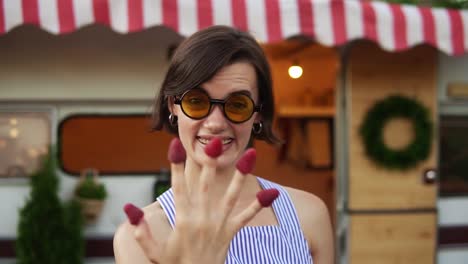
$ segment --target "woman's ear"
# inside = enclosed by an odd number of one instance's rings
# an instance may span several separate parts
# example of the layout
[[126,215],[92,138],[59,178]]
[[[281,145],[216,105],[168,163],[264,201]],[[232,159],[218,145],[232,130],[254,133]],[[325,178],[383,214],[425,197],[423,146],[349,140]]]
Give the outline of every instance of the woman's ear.
[[254,123],[257,123],[262,121],[262,115],[259,113],[257,113],[254,120]]
[[167,100],[167,104],[169,113],[175,114],[174,111],[174,97],[172,96],[168,96]]

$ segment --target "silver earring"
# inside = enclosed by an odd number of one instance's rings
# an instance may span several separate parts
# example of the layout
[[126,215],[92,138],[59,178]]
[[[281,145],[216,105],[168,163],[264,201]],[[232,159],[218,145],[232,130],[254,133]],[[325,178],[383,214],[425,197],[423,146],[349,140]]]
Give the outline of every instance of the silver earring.
[[177,124],[177,116],[172,114],[171,112],[168,118],[169,120],[169,124],[172,126],[176,126]]
[[255,135],[259,135],[262,131],[263,126],[262,122],[257,122],[259,123],[254,123],[252,129],[252,130]]

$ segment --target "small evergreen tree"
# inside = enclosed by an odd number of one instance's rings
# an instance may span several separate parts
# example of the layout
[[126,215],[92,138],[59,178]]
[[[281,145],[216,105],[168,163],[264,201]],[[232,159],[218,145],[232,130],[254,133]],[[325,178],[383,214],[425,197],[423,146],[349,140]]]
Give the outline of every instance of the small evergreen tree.
[[66,231],[67,237],[63,238],[65,251],[65,256],[67,256],[67,264],[83,264],[84,248],[84,243],[83,236],[82,227],[84,223],[84,219],[82,214],[80,205],[76,200],[72,200],[64,205],[65,224],[67,223],[66,227]]
[[17,259],[19,264],[63,264],[67,263],[78,264],[83,263],[83,258],[84,244],[82,234],[82,218],[79,206],[76,202],[71,202],[65,205],[62,204],[57,194],[59,183],[56,173],[56,161],[55,152],[51,149],[43,162],[43,166],[36,172],[30,178],[31,191],[30,196],[27,200],[25,205],[20,211],[20,217],[18,225],[18,236],[16,244],[16,251]]

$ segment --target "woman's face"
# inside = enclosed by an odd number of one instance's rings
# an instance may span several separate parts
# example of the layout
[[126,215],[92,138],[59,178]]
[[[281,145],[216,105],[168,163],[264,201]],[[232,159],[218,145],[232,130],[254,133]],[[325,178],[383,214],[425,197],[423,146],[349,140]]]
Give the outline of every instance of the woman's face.
[[[223,153],[218,159],[218,168],[225,169],[234,165],[244,151],[250,139],[253,122],[259,120],[259,115],[255,112],[249,120],[239,124],[233,123],[226,118],[223,113],[222,106],[218,104],[214,104],[209,115],[200,120],[191,119],[182,112],[180,105],[171,104],[173,113],[178,117],[178,128],[179,136],[183,145],[187,152],[188,160],[196,163],[201,166],[208,158],[204,152],[204,148],[211,138],[216,137],[220,137],[223,142]],[[199,86],[207,92],[210,98],[223,100],[232,93],[242,91],[248,93],[257,106],[258,102],[259,104],[256,72],[253,66],[246,62],[237,62],[224,67],[211,79]]]

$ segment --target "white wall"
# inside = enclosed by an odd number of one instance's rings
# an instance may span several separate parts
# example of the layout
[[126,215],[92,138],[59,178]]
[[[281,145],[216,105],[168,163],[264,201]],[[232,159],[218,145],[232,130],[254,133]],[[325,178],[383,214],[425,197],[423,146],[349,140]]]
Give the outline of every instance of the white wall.
[[[446,91],[447,85],[451,82],[461,82],[468,83],[468,76],[467,72],[468,66],[468,55],[457,57],[450,57],[441,53],[439,56],[439,68],[438,72],[439,84],[439,112],[442,114],[462,114],[468,116],[468,100],[460,101],[451,99],[446,96]],[[445,226],[468,225],[468,196],[463,197],[439,198],[437,204],[439,215],[439,226]],[[468,247],[451,248],[443,248],[439,249],[437,259],[439,264],[450,264],[467,263],[468,257]]]
[[33,99],[102,99],[152,99],[155,93],[155,89],[160,83],[165,72],[167,50],[167,46],[180,40],[179,36],[167,29],[163,28],[152,29],[144,32],[122,35],[113,32],[106,28],[98,26],[91,26],[69,35],[55,36],[31,27],[17,29],[0,38],[0,99],[4,100]]
[[[182,38],[167,28],[154,28],[147,31],[125,35],[117,34],[106,28],[98,26],[93,26],[65,36],[54,36],[33,27],[21,27],[6,35],[0,37],[0,107],[13,109],[18,108],[32,109],[45,106],[52,110],[55,117],[53,130],[55,135],[59,122],[70,114],[83,113],[148,113],[157,89],[161,83],[167,66],[167,49],[169,45],[179,42]],[[132,202],[140,206],[150,204],[152,195],[152,186],[155,179],[154,175],[142,176],[118,176],[101,178],[109,192],[102,216],[96,224],[88,226],[85,231],[87,235],[109,237],[113,236],[115,229],[124,219],[122,208],[126,202]],[[29,193],[29,187],[26,181],[13,182],[0,179],[0,210],[1,214],[0,229],[0,238],[15,238],[19,211]],[[61,183],[60,196],[64,199],[70,198],[76,179],[59,171]]]

